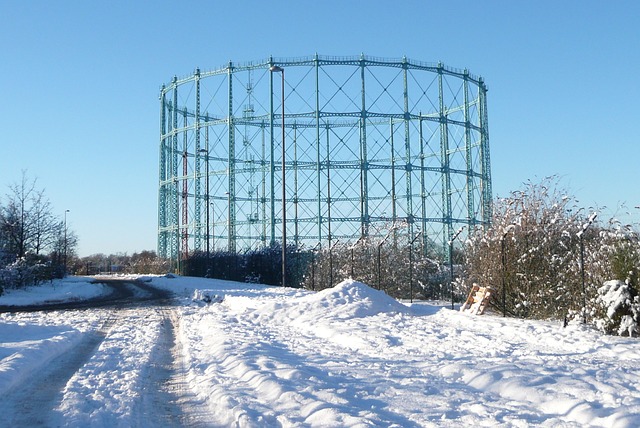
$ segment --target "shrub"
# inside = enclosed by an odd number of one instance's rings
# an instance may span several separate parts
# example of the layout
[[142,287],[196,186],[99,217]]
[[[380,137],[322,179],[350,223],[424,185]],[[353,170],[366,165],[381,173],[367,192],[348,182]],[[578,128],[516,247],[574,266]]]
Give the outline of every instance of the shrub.
[[612,280],[604,283],[604,285],[598,289],[598,295],[596,299],[596,310],[594,324],[603,332],[609,334],[636,336],[640,335],[640,297],[635,289],[628,282],[626,283],[619,280]]

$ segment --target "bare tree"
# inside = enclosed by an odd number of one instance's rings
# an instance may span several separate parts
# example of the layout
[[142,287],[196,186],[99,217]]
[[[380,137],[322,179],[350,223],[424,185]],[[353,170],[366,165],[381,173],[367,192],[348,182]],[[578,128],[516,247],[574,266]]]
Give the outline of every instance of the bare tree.
[[24,170],[20,181],[9,186],[9,192],[5,198],[5,202],[0,208],[0,233],[4,252],[16,259],[23,258],[29,253],[38,255],[47,250],[51,249],[55,242],[58,222],[52,214],[52,207],[43,190],[36,187],[37,179],[30,179]]
[[2,232],[5,238],[6,251],[17,258],[21,258],[25,256],[28,248],[30,222],[29,215],[30,204],[32,195],[35,191],[35,180],[29,181],[25,172],[23,171],[21,182],[10,185],[10,191],[6,198],[6,202],[1,211],[0,219]]

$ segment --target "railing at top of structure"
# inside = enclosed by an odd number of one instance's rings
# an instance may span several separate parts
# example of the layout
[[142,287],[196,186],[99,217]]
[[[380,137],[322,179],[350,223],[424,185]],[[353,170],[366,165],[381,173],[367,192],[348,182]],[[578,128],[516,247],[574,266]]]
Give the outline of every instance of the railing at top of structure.
[[[465,69],[456,68],[437,63],[418,61],[407,58],[386,58],[363,55],[357,56],[325,56],[317,54],[313,56],[290,58],[275,58],[271,57],[263,60],[238,63],[229,62],[227,65],[207,71],[199,70],[199,77],[203,78],[216,75],[228,74],[231,69],[235,72],[262,68],[266,69],[273,64],[284,66],[298,66],[313,65],[317,62],[321,65],[356,65],[381,66],[416,69],[434,72],[442,71],[442,73],[460,78],[465,78],[477,85],[484,87],[484,82],[481,77],[470,73]],[[195,69],[193,74],[178,78],[177,76],[164,86],[167,93],[171,87],[193,81],[196,77]]]

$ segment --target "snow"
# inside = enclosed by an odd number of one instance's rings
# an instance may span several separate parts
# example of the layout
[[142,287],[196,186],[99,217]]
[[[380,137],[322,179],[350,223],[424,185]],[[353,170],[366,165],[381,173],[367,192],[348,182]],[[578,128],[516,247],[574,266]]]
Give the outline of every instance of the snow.
[[[136,405],[137,399],[143,392],[144,383],[141,378],[145,375],[145,368],[150,362],[151,355],[150,351],[159,335],[159,314],[148,311],[130,311],[119,319],[117,324],[101,344],[98,350],[68,382],[65,388],[62,403],[58,410],[63,420],[72,426],[126,426],[132,408]],[[131,327],[142,322],[147,326],[143,329]]]
[[105,293],[105,285],[94,282],[94,278],[78,276],[61,279],[55,279],[48,283],[38,286],[34,286],[21,289],[6,289],[0,297],[0,305],[19,306],[67,301],[82,300],[98,296]]
[[610,329],[608,324],[612,322],[618,312],[626,310],[627,314],[619,313],[620,319],[619,326],[616,333],[620,335],[627,333],[630,337],[637,333],[638,320],[640,317],[640,297],[637,296],[633,297],[629,286],[624,282],[617,280],[606,281],[598,291],[598,303],[606,309],[606,315],[608,319],[603,319],[598,321],[599,328],[606,331]]
[[[357,427],[562,426],[640,427],[640,383],[637,368],[640,364],[640,347],[637,339],[606,336],[575,323],[563,328],[561,323],[517,320],[490,314],[473,316],[433,303],[403,304],[364,284],[349,279],[328,290],[317,292],[198,278],[146,276],[147,284],[176,292],[175,306],[0,314],[0,395],[4,396],[0,411],[11,408],[29,382],[73,349],[92,349],[60,386],[61,396],[48,416],[48,425],[73,426],[148,426],[150,409],[159,412],[165,405],[146,402],[153,392],[162,348],[171,330],[175,336],[175,351],[186,388],[193,394],[189,402],[206,416],[206,426],[270,427],[329,426]],[[208,305],[193,296],[216,296]],[[74,285],[69,280],[55,286],[61,290]],[[0,306],[12,296],[0,296]]]

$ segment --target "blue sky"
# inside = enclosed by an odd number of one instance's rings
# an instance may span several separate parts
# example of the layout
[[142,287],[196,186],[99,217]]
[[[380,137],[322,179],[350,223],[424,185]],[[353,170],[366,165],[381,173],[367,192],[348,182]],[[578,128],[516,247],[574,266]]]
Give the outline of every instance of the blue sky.
[[[26,171],[43,187],[60,216],[69,208],[68,221],[79,237],[79,254],[131,252],[156,248],[159,121],[159,89],[174,76],[189,75],[195,68],[212,69],[231,61],[244,62],[269,57],[295,57],[313,55],[366,55],[397,58],[403,57],[466,69],[484,78],[489,88],[488,107],[494,196],[505,196],[528,179],[535,181],[555,174],[584,207],[606,206],[602,216],[615,215],[627,221],[640,222],[640,194],[637,167],[640,156],[639,110],[640,94],[640,1],[621,1],[365,1],[74,1],[2,0],[0,8],[0,195]],[[631,214],[617,207],[625,202]]]

